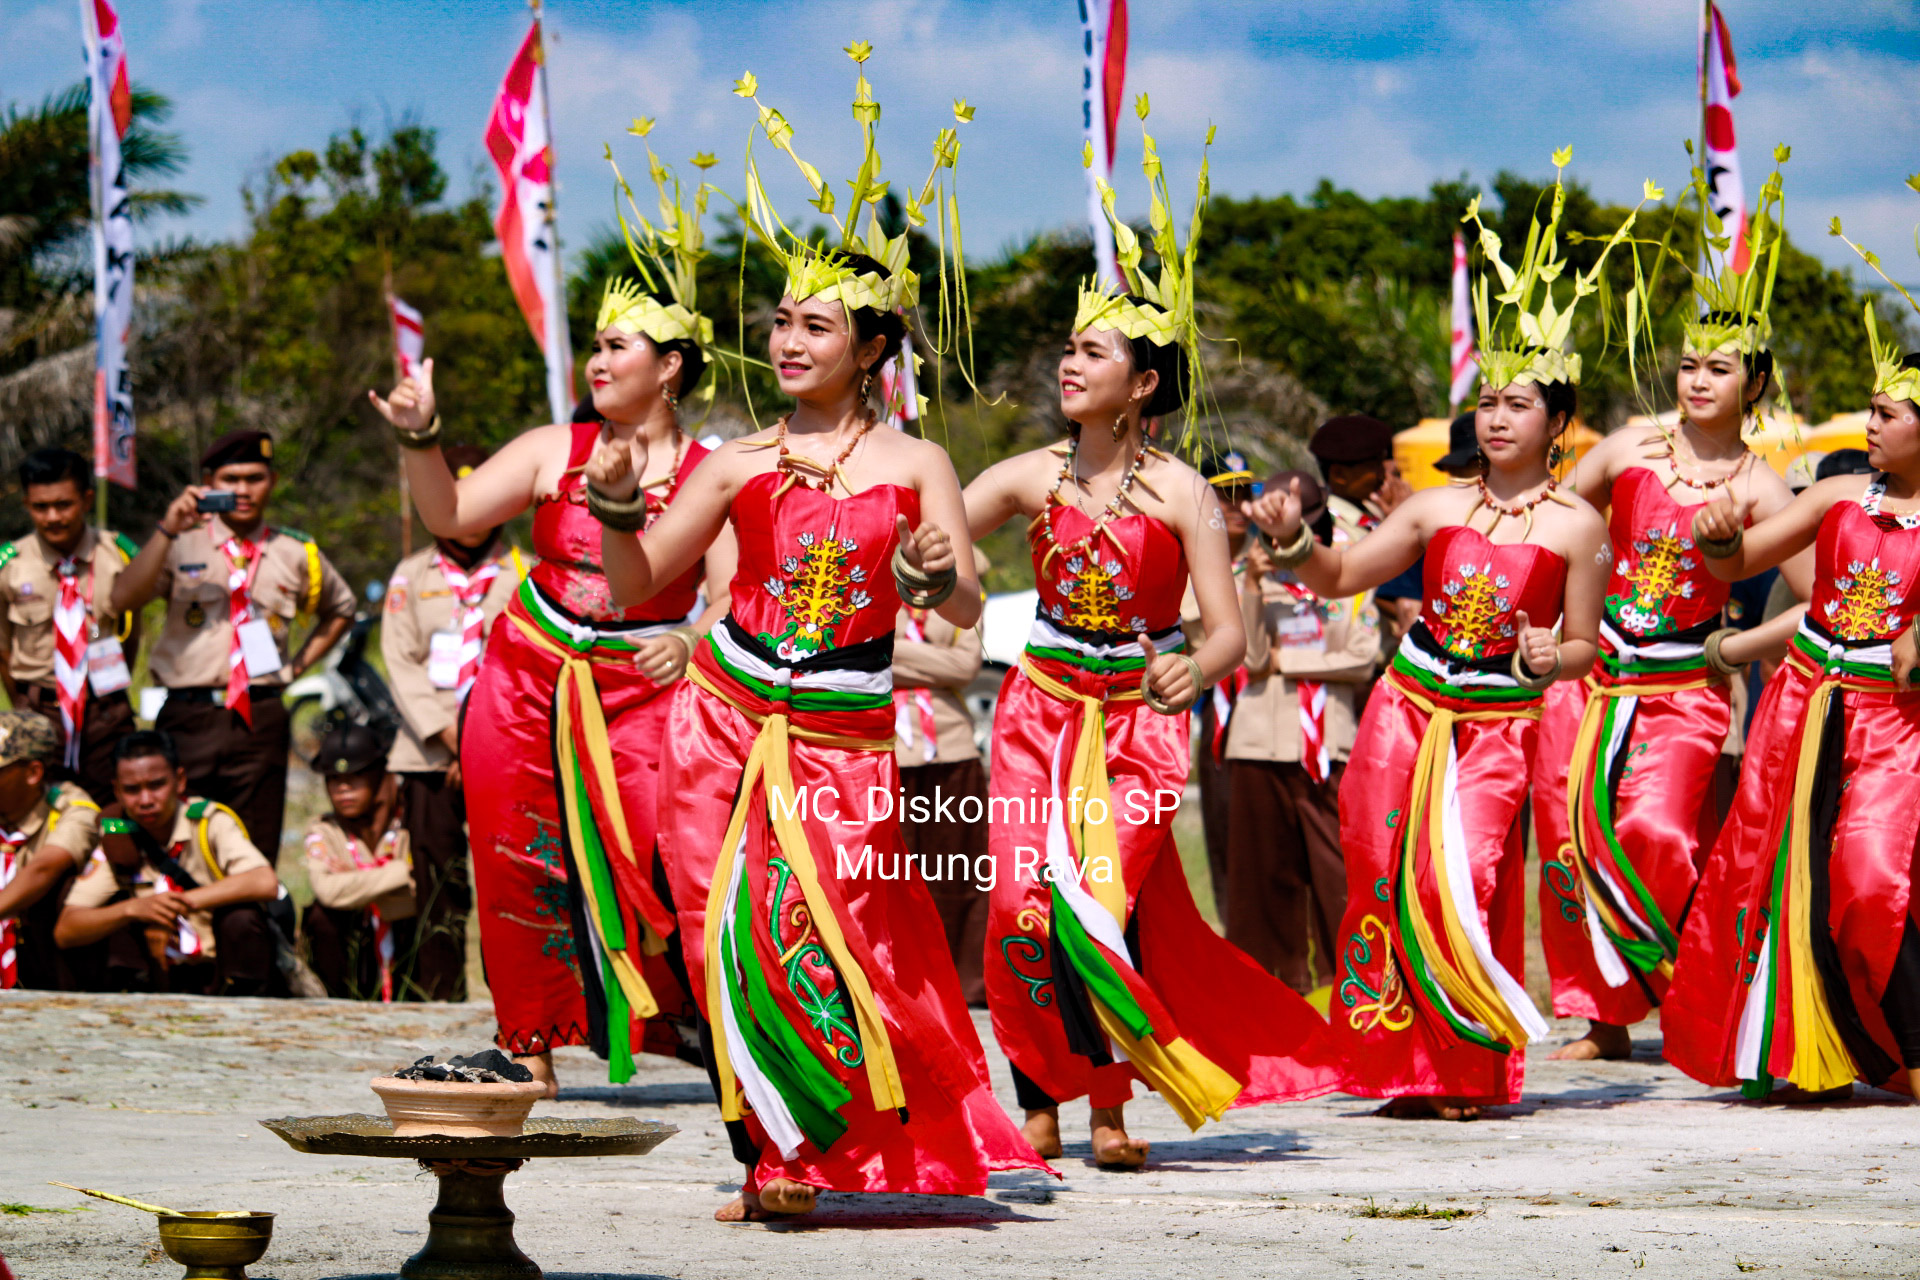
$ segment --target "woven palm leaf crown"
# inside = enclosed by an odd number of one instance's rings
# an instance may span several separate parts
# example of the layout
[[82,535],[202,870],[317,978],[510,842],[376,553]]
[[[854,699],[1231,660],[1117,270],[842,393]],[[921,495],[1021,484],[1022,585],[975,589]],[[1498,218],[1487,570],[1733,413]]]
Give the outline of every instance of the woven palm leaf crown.
[[1771,332],[1769,310],[1784,240],[1784,207],[1780,166],[1789,159],[1790,149],[1781,145],[1774,150],[1775,168],[1761,187],[1757,204],[1747,227],[1748,270],[1733,271],[1732,237],[1712,208],[1703,171],[1695,166],[1691,184],[1705,217],[1704,235],[1710,249],[1707,272],[1692,270],[1693,288],[1701,308],[1701,317],[1683,325],[1684,349],[1702,355],[1728,349],[1748,357],[1767,350]]
[[[657,344],[688,339],[705,351],[713,344],[713,322],[698,311],[696,269],[706,252],[701,224],[713,187],[704,182],[695,190],[690,212],[678,176],[648,147],[649,173],[658,193],[658,226],[641,212],[631,188],[612,156],[610,145],[604,152],[616,179],[616,211],[627,250],[641,283],[620,276],[608,281],[596,321],[596,331],[610,327],[645,335]],[[652,119],[635,119],[628,132],[643,138],[654,128]],[[690,161],[703,171],[714,164],[713,156],[702,153]],[[665,293],[671,301],[663,304],[654,295]],[[628,210],[619,209],[623,197]]]
[[[1866,302],[1864,315],[1871,357],[1875,368],[1874,395],[1884,394],[1893,399],[1920,403],[1920,368],[1902,368],[1903,356],[1898,342],[1882,343],[1879,336],[1873,302],[1870,297]],[[1877,254],[1857,244],[1845,236],[1838,216],[1830,221],[1829,233],[1843,240],[1919,313],[1920,305],[1907,289],[1886,274]],[[1908,187],[1920,193],[1920,172],[1906,179]],[[1920,252],[1920,231],[1916,231],[1916,250]]]
[[[753,100],[759,111],[758,126],[771,144],[791,157],[814,194],[809,203],[832,223],[839,236],[838,244],[815,244],[795,232],[781,220],[765,190],[749,143],[746,160],[747,203],[742,213],[759,238],[786,269],[785,292],[797,302],[810,298],[881,311],[913,307],[919,300],[919,276],[908,267],[909,232],[925,225],[929,208],[940,219],[943,238],[948,218],[952,216],[958,254],[957,207],[942,186],[941,174],[954,168],[961,145],[954,127],[942,128],[934,140],[932,169],[918,193],[909,188],[903,201],[906,225],[898,236],[888,236],[880,224],[878,209],[889,190],[874,134],[882,110],[863,71],[857,75],[852,111],[862,133],[863,159],[853,179],[844,217],[836,216],[838,202],[833,187],[793,149],[793,127],[780,112],[758,101],[756,77],[749,71],[734,86],[735,95]],[[857,270],[846,261],[851,254],[867,255],[885,267],[886,274]],[[844,51],[859,66],[873,53],[871,43],[856,42]],[[955,123],[971,121],[973,109],[962,100],[954,103]]]
[[[1148,94],[1137,95],[1134,106],[1142,127],[1142,168],[1150,191],[1150,237],[1161,266],[1157,278],[1142,270],[1143,247],[1133,229],[1116,214],[1116,190],[1103,178],[1096,178],[1104,215],[1114,234],[1116,261],[1124,282],[1124,289],[1106,281],[1082,281],[1073,330],[1104,329],[1118,332],[1130,339],[1143,338],[1159,346],[1177,345],[1186,350],[1191,368],[1199,368],[1199,334],[1194,303],[1194,272],[1205,207],[1210,193],[1209,162],[1204,147],[1186,245],[1181,247],[1171,214],[1171,200],[1155,141],[1144,126],[1151,109]],[[1216,130],[1210,125],[1204,145],[1210,147]],[[1083,151],[1083,164],[1091,165],[1091,145]]]
[[[1502,291],[1490,297],[1490,282],[1484,269],[1474,280],[1472,290],[1479,337],[1479,362],[1484,385],[1495,389],[1514,384],[1579,384],[1582,357],[1566,350],[1576,310],[1583,299],[1598,291],[1601,270],[1610,251],[1627,237],[1639,213],[1639,204],[1612,235],[1589,272],[1573,274],[1574,293],[1564,310],[1558,308],[1551,289],[1568,265],[1559,252],[1558,233],[1567,198],[1561,174],[1573,155],[1570,146],[1553,153],[1556,175],[1549,217],[1545,224],[1533,221],[1517,267],[1509,266],[1502,256],[1502,239],[1479,219],[1480,197],[1475,195],[1462,221],[1475,224],[1486,260],[1500,280]],[[1647,181],[1641,203],[1662,198],[1662,192]],[[1498,311],[1490,309],[1490,301],[1499,303]]]

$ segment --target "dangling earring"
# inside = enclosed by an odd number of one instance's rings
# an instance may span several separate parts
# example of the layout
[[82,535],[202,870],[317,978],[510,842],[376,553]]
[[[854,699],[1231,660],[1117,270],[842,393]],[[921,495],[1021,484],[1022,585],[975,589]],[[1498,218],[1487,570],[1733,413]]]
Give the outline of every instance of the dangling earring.
[[1567,456],[1567,452],[1557,440],[1550,445],[1547,459],[1550,469],[1558,469]]
[[679,396],[672,387],[662,387],[662,397],[671,411],[677,411],[679,403]]
[[872,370],[868,369],[862,382],[860,392],[860,399],[863,404],[870,404],[871,392],[874,375]]
[[1111,428],[1112,439],[1117,442],[1123,438],[1126,432],[1127,417],[1123,414],[1116,416]]

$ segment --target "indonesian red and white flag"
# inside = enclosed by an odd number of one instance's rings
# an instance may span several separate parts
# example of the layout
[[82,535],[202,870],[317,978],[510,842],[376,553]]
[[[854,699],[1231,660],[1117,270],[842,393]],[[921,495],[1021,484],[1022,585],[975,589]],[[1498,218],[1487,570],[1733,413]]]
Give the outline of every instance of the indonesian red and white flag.
[[403,377],[414,377],[424,356],[424,337],[423,318],[420,312],[394,295],[388,296],[395,349],[395,361]]
[[89,136],[96,347],[94,414],[95,474],[128,488],[135,487],[135,424],[126,349],[133,316],[134,270],[133,226],[120,146],[132,120],[131,91],[123,37],[116,11],[107,0],[81,0],[89,99]]
[[1453,259],[1451,289],[1450,328],[1450,379],[1449,402],[1452,407],[1463,403],[1478,377],[1477,358],[1473,336],[1470,304],[1467,249],[1463,237],[1456,231],[1452,240]]
[[1083,129],[1092,160],[1087,166],[1089,213],[1099,280],[1114,285],[1123,284],[1117,266],[1112,231],[1105,217],[1096,180],[1111,177],[1118,120],[1123,97],[1128,29],[1126,0],[1078,0],[1083,29]]
[[1703,74],[1704,110],[1705,170],[1710,205],[1723,224],[1723,233],[1732,238],[1731,270],[1744,273],[1750,265],[1750,248],[1747,237],[1748,210],[1736,146],[1736,131],[1730,105],[1741,89],[1726,23],[1717,5],[1707,5]]
[[920,418],[920,407],[914,363],[915,359],[910,335],[903,335],[899,354],[881,370],[880,379],[885,421],[897,430],[905,431],[908,423]]
[[554,422],[568,422],[573,411],[572,360],[558,272],[559,250],[553,187],[553,157],[547,104],[541,24],[536,18],[506,74],[485,133],[486,146],[501,176],[503,195],[495,224],[504,262],[516,299],[546,360],[550,408]]

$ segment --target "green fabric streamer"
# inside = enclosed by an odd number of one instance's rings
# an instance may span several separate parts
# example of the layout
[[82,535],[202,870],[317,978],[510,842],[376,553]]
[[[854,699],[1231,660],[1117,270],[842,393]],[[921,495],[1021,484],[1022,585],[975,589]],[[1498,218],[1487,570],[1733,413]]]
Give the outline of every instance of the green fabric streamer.
[[1088,988],[1090,994],[1113,1012],[1136,1040],[1151,1036],[1153,1029],[1150,1020],[1112,964],[1099,950],[1056,884],[1050,887],[1052,918],[1061,953],[1065,955]]

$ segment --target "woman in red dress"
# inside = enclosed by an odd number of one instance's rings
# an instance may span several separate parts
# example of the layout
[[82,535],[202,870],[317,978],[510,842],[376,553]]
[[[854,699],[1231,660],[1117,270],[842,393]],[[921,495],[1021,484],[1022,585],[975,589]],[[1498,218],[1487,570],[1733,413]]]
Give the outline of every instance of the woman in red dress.
[[[1565,193],[1556,182],[1550,219],[1516,270],[1500,260],[1498,239],[1482,231],[1482,243],[1514,309],[1489,317],[1487,279],[1475,281],[1482,381],[1475,426],[1487,469],[1475,483],[1417,492],[1351,549],[1318,546],[1302,523],[1298,492],[1263,494],[1250,511],[1305,586],[1326,599],[1358,594],[1402,572],[1424,553],[1424,605],[1364,712],[1340,796],[1350,904],[1340,928],[1332,1028],[1344,1058],[1347,1092],[1395,1099],[1386,1114],[1464,1119],[1520,1096],[1526,1045],[1548,1030],[1523,988],[1524,837],[1520,820],[1535,757],[1542,692],[1557,680],[1579,679],[1593,664],[1608,559],[1607,526],[1586,502],[1558,493],[1550,464],[1558,438],[1572,422],[1580,361],[1560,350],[1570,330],[1571,308],[1556,310],[1550,287],[1565,265],[1553,258]],[[1588,273],[1573,277],[1573,303],[1594,290],[1606,253]],[[1631,217],[1607,247],[1625,237]]]
[[[1191,1129],[1235,1107],[1326,1093],[1337,1083],[1323,1021],[1303,999],[1213,932],[1194,906],[1172,830],[1191,766],[1188,708],[1205,687],[1234,670],[1245,652],[1224,513],[1199,473],[1149,444],[1142,419],[1179,414],[1191,399],[1196,340],[1190,275],[1165,214],[1164,182],[1154,183],[1160,259],[1172,283],[1142,277],[1139,245],[1115,223],[1129,295],[1082,288],[1078,314],[1059,367],[1062,412],[1074,430],[1070,440],[995,464],[966,490],[971,532],[980,538],[1016,516],[1026,519],[1040,605],[1020,667],[1006,676],[994,716],[989,841],[995,867],[989,910],[986,987],[997,1040],[1012,1062],[1028,1138],[1043,1155],[1060,1156],[1059,1102],[1089,1096],[1094,1157],[1100,1165],[1139,1167],[1149,1145],[1125,1133],[1123,1108],[1137,1079],[1159,1092]],[[1207,638],[1194,654],[1184,654],[1180,603],[1190,576]]]
[[[616,605],[599,562],[600,526],[586,511],[582,469],[599,441],[635,441],[649,460],[642,480],[649,520],[666,511],[707,452],[681,429],[675,408],[701,381],[712,330],[687,293],[700,244],[683,220],[670,239],[648,238],[634,262],[644,279],[609,281],[587,370],[593,398],[572,423],[541,426],[520,436],[471,473],[456,479],[440,453],[431,361],[378,406],[400,434],[411,492],[426,527],[443,538],[495,527],[532,506],[535,565],[488,637],[480,673],[464,706],[456,743],[466,794],[483,962],[495,1006],[498,1043],[556,1089],[550,1051],[564,1044],[586,1044],[608,1061],[612,1081],[630,1079],[634,1050],[689,1057],[694,1012],[664,953],[676,919],[654,888],[655,803],[669,699],[700,634],[725,610],[734,557],[730,538],[717,540],[642,609]],[[704,581],[708,604],[692,618]],[[647,291],[662,276],[669,287]]]
[[[795,407],[773,427],[724,444],[694,476],[665,518],[634,538],[632,479],[650,464],[639,443],[609,442],[589,465],[590,502],[606,524],[602,551],[616,601],[641,601],[683,573],[730,526],[741,549],[728,612],[697,651],[686,688],[674,701],[661,780],[661,847],[693,991],[709,1027],[710,1068],[736,1156],[748,1167],[741,1197],[715,1215],[725,1221],[809,1211],[816,1190],[982,1194],[990,1170],[1042,1166],[996,1101],[936,911],[898,832],[891,684],[893,621],[903,599],[970,628],[982,608],[957,477],[942,448],[898,431],[875,430],[874,373],[897,352],[919,282],[906,265],[907,237],[850,231],[874,190],[856,194],[839,247],[819,250],[756,220],[753,226],[786,266],[786,292],[775,311],[767,358]],[[786,141],[785,119],[764,112],[769,138]],[[750,167],[752,209],[770,209]]]
[[[1614,559],[1601,623],[1599,661],[1586,682],[1560,682],[1547,693],[1540,728],[1540,766],[1534,775],[1533,808],[1541,858],[1540,921],[1556,1016],[1589,1019],[1588,1032],[1551,1055],[1562,1059],[1627,1058],[1633,1052],[1629,1029],[1664,997],[1699,868],[1720,827],[1715,777],[1733,714],[1728,684],[1753,660],[1779,657],[1798,623],[1799,609],[1746,632],[1723,626],[1730,586],[1711,574],[1690,533],[1694,515],[1721,492],[1751,500],[1758,519],[1779,512],[1793,497],[1784,481],[1747,449],[1741,434],[1773,377],[1768,345],[1771,262],[1780,247],[1777,170],[1763,186],[1749,229],[1752,270],[1694,277],[1710,309],[1686,328],[1676,383],[1680,423],[1618,430],[1580,460],[1572,486],[1583,499],[1608,513]],[[1811,588],[1812,555],[1803,553],[1783,567],[1802,600]]]
[[1867,318],[1877,377],[1866,431],[1873,476],[1831,477],[1802,492],[1784,511],[1745,530],[1752,501],[1723,498],[1694,517],[1693,534],[1716,577],[1737,581],[1812,547],[1816,558],[1814,594],[1782,668],[1770,682],[1756,716],[1739,792],[1689,912],[1663,1020],[1667,1059],[1703,1083],[1740,1086],[1748,1097],[1767,1098],[1783,1080],[1782,1101],[1822,1101],[1851,1094],[1854,1081],[1920,1096],[1920,910],[1914,892],[1920,847],[1920,693],[1910,685],[1920,578],[1920,358],[1879,346],[1870,305]]

